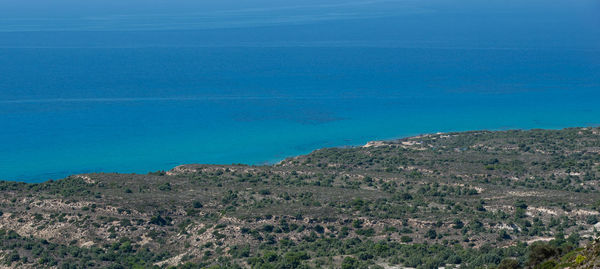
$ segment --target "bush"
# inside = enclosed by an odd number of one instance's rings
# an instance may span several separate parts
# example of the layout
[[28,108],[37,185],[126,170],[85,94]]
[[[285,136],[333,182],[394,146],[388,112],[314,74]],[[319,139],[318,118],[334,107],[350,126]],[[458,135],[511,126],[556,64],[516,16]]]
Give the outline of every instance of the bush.
[[155,215],[157,216],[153,216],[148,223],[156,225],[163,226],[168,224],[167,220],[159,215]]
[[212,232],[213,236],[218,240],[225,238],[226,238],[226,235],[222,234],[215,230],[215,231]]
[[528,205],[523,201],[517,201],[514,206],[515,206],[515,208],[527,209],[528,207]]
[[307,260],[311,258],[310,257],[306,252],[287,252],[284,257],[284,261],[285,265],[281,267],[286,268],[292,267],[290,268],[295,268],[299,266],[303,260]]
[[509,258],[505,258],[507,259],[503,259],[498,266],[498,269],[517,269],[521,268],[520,262],[515,259]]
[[408,243],[408,242],[412,242],[412,238],[408,236],[405,235],[400,238],[401,242]]
[[430,239],[435,239],[437,236],[437,232],[433,229],[431,229],[426,232],[425,236]]
[[20,259],[20,254],[19,256],[18,252],[15,251],[13,252],[6,257],[7,262],[9,265],[13,262],[19,261]]
[[375,230],[373,228],[370,228],[366,229],[362,229],[356,230],[356,232],[359,236],[360,235],[368,237],[375,235]]
[[264,260],[268,262],[274,262],[278,260],[279,258],[279,257],[276,252],[271,251],[267,251],[264,255]]
[[368,260],[373,258],[375,257],[371,254],[367,252],[363,252],[359,254],[359,258],[362,260]]
[[[586,220],[586,223],[590,225],[596,224],[598,222],[598,218],[597,215],[589,215]],[[1,213],[0,215],[1,217]]]
[[162,191],[169,191],[173,188],[171,188],[171,184],[168,182],[165,183],[158,186],[158,189]]
[[455,219],[453,223],[454,223],[452,227],[455,229],[462,229],[464,227],[464,223],[459,219]]
[[558,254],[557,248],[547,243],[543,242],[537,242],[532,244],[529,251],[528,260],[527,264],[530,266],[534,266],[539,264],[548,259]]
[[578,264],[578,265],[583,263],[586,259],[586,257],[580,254],[578,255],[577,255],[575,259],[575,263]]
[[271,194],[270,190],[266,189],[263,189],[259,191],[259,194],[264,195],[269,195]]
[[274,226],[269,224],[265,224],[262,228],[263,231],[268,233],[273,232],[274,228]]
[[505,229],[503,229],[499,231],[498,239],[499,241],[503,240],[507,240],[512,238],[511,237]]
[[341,265],[341,268],[344,269],[353,269],[358,267],[358,260],[354,258],[350,257],[345,257]]

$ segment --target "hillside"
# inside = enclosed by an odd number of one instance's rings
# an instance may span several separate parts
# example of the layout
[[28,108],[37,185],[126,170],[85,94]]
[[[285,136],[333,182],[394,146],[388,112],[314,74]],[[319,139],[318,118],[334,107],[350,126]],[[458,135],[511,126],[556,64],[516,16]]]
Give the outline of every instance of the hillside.
[[466,267],[511,268],[532,267],[570,252],[597,236],[600,204],[600,128],[572,128],[563,130],[499,131],[481,131],[424,135],[392,141],[372,142],[362,147],[327,148],[267,166],[225,165],[183,165],[166,172],[161,171],[147,174],[85,174],[37,184],[0,181],[0,268],[94,268],[140,268],[178,266],[182,268],[404,268]]

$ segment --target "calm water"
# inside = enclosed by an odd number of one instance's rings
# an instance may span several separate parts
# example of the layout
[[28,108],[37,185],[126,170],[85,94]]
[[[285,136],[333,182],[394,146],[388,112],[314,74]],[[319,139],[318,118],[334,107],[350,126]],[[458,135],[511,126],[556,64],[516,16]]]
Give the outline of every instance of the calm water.
[[[27,7],[31,2],[0,1],[0,180],[39,181],[85,172],[145,172],[167,169],[182,163],[273,163],[289,156],[306,153],[322,147],[363,144],[370,140],[395,138],[423,133],[479,129],[552,128],[599,125],[600,119],[600,5],[595,1],[493,1],[483,4],[478,1],[322,1],[301,3],[260,1],[235,7],[226,1],[214,4],[181,1],[178,5],[167,5],[160,1],[150,1],[153,5],[135,5],[137,1],[91,2],[84,7],[79,1],[61,0],[54,6]],[[123,13],[124,2],[135,8]]]

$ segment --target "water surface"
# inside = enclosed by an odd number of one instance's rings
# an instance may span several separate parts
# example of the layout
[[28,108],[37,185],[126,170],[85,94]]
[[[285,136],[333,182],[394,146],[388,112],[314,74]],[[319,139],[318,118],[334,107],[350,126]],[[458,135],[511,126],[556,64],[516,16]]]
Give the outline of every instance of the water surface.
[[480,129],[557,128],[576,126],[597,126],[600,122],[600,5],[595,1],[411,1],[272,1],[232,2],[164,1],[77,1],[60,0],[54,3],[31,1],[0,1],[0,179],[24,181],[40,181],[85,172],[145,172],[171,168],[182,163],[269,163],[324,147],[363,144],[371,140],[388,139],[425,133]]

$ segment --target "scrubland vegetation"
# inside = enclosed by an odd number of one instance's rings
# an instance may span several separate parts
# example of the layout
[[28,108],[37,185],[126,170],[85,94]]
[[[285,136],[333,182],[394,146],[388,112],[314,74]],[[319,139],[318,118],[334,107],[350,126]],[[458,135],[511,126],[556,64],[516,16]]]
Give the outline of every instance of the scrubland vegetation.
[[593,265],[596,247],[581,248],[598,236],[600,213],[600,128],[572,128],[563,130],[508,131],[494,132],[483,131],[426,135],[392,141],[370,143],[362,147],[320,149],[308,155],[287,159],[276,165],[260,166],[232,165],[186,165],[145,175],[125,174],[84,174],[38,184],[0,182],[0,261],[2,266],[18,268],[164,268],[404,268],[557,268]]

